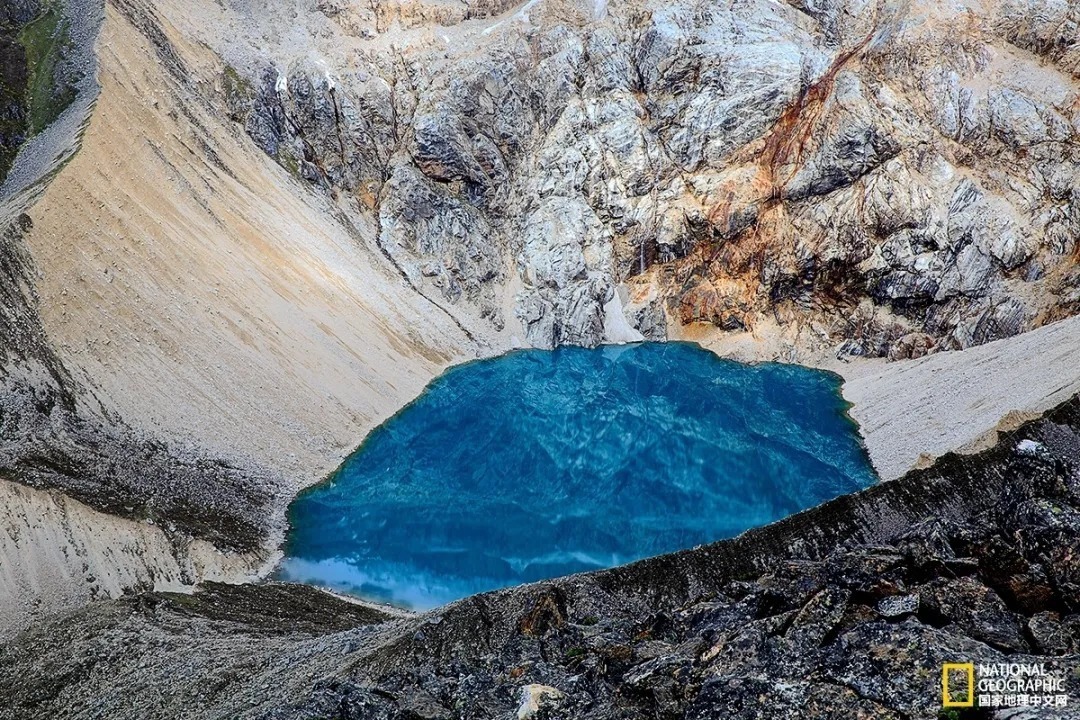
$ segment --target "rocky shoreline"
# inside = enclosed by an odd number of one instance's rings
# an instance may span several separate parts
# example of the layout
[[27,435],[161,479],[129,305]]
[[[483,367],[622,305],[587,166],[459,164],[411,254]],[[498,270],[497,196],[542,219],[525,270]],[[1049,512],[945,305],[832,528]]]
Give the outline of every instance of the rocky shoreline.
[[[1039,662],[1066,674],[1070,693],[1080,681],[1073,673],[1080,650],[1080,397],[1001,437],[996,447],[972,456],[949,455],[931,467],[720,543],[608,570],[476,596],[412,619],[390,618],[305,587],[274,584],[237,587],[208,585],[192,597],[153,593],[98,604],[25,633],[0,650],[0,690],[9,701],[0,717],[261,718],[642,717],[934,718],[940,709],[940,670],[942,662]],[[1076,705],[1032,711],[1029,718],[1080,718]],[[961,717],[992,717],[985,709]]]

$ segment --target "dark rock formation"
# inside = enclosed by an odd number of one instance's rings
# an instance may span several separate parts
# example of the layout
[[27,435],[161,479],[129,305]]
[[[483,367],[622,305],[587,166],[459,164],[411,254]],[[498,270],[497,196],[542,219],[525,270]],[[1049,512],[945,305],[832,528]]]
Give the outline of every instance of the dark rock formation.
[[21,44],[18,37],[20,28],[32,19],[38,13],[35,0],[19,0],[0,7],[0,184],[2,184],[12,163],[28,132],[26,97],[29,73],[25,48]]
[[22,26],[29,22],[33,19],[40,13],[41,7],[39,0],[8,0],[0,10],[0,25],[11,26]]
[[[51,626],[36,628],[0,650],[0,717],[138,717],[367,718],[536,717],[561,718],[934,718],[939,709],[942,662],[1039,662],[1065,675],[1073,706],[1035,711],[1024,717],[1077,718],[1075,666],[1080,653],[1080,398],[1076,398],[1002,438],[995,448],[974,456],[945,456],[936,465],[721,543],[605,571],[476,596],[420,617],[395,619],[353,609],[308,588],[273,584],[233,589],[210,586],[193,597],[150,594],[90,607]],[[985,710],[960,717],[992,717]]]

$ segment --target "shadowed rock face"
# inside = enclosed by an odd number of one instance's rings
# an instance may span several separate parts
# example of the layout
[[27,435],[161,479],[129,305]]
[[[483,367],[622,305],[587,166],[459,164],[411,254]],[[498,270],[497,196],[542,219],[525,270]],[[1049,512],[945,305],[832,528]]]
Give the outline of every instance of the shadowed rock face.
[[[853,711],[874,718],[934,717],[940,705],[940,667],[942,662],[1042,662],[1069,675],[1080,653],[1080,551],[1080,398],[1075,398],[973,457],[947,456],[933,466],[728,541],[605,571],[473,597],[421,617],[397,619],[349,611],[337,600],[300,586],[271,585],[231,590],[210,586],[192,598],[153,594],[96,606],[26,634],[0,650],[0,688],[9,700],[0,717],[154,717],[367,718],[510,717],[534,699],[545,717],[717,717],[764,717],[847,718]],[[1076,711],[1055,709],[1045,717],[1075,717]]]
[[[1076,238],[1080,232],[1080,109],[1080,11],[1072,3],[986,2],[977,8],[849,2],[697,4],[638,1],[609,5],[543,1],[494,22],[475,21],[509,7],[435,2],[320,4],[330,23],[320,31],[354,49],[348,64],[306,58],[284,63],[282,48],[252,50],[244,57],[257,70],[231,98],[234,115],[263,149],[293,171],[379,221],[381,245],[410,277],[454,302],[478,303],[497,329],[516,318],[532,345],[597,344],[605,339],[604,317],[618,311],[647,337],[663,337],[666,324],[709,323],[727,331],[753,328],[767,318],[798,327],[818,324],[816,343],[854,354],[899,358],[974,345],[1018,333],[1076,311]],[[519,286],[505,316],[497,301],[503,288]],[[403,32],[417,26],[431,29],[425,40]],[[622,285],[621,306],[607,306]]]
[[22,25],[33,19],[40,11],[41,3],[37,0],[9,0],[0,11],[0,25]]
[[0,11],[0,183],[2,183],[27,133],[27,116],[25,102],[28,74],[26,52],[18,40],[18,30],[36,14],[36,3],[29,1],[6,4]]

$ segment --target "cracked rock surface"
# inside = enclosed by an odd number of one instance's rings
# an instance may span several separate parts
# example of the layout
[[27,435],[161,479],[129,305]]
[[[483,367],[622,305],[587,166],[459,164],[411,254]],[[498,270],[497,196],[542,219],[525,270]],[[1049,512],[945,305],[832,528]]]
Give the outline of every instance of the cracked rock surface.
[[[812,3],[759,0],[731,5],[642,1],[606,5],[542,0],[514,8],[508,3],[388,2],[373,6],[339,0],[297,17],[313,37],[304,44],[218,46],[247,79],[232,99],[235,117],[262,148],[293,172],[379,222],[381,242],[406,274],[452,303],[475,303],[498,331],[510,322],[530,346],[593,345],[611,339],[603,321],[616,312],[642,336],[678,335],[689,324],[707,324],[722,331],[751,330],[770,320],[790,328],[820,327],[802,341],[857,355],[901,358],[982,344],[1076,313],[1076,239],[1080,233],[1080,12],[1074,3],[1008,2],[897,5],[840,0]],[[240,6],[222,18],[254,35],[279,23],[273,13]]]

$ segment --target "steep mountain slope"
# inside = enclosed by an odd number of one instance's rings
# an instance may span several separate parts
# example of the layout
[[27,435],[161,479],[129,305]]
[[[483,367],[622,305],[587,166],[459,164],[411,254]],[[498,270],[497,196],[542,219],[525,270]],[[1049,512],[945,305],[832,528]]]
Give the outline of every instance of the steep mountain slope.
[[[2,371],[0,474],[36,488],[54,488],[132,523],[96,515],[76,502],[4,486],[5,533],[0,538],[4,634],[25,626],[30,617],[135,585],[180,587],[206,577],[239,577],[263,565],[280,539],[283,507],[298,487],[325,475],[374,425],[413,397],[428,380],[451,361],[474,356],[478,344],[450,318],[412,291],[378,252],[364,247],[363,237],[218,120],[195,91],[167,74],[150,37],[142,34],[112,6],[108,6],[99,49],[101,94],[76,156],[66,163],[70,139],[59,125],[81,125],[77,108],[23,149],[3,208],[9,219],[3,238]],[[236,556],[215,555],[207,542]],[[36,142],[55,144],[44,156]]]
[[[288,3],[261,8],[241,3],[208,11],[214,21],[188,28],[238,68],[225,82],[231,112],[265,152],[363,217],[378,219],[380,244],[415,282],[451,302],[477,304],[495,328],[517,324],[530,345],[595,344],[632,328],[652,339],[681,334],[687,324],[704,323],[726,331],[784,332],[796,356],[815,349],[897,358],[977,345],[1075,312],[1080,103],[1079,13],[1074,3],[994,2],[923,4],[846,2],[651,3],[640,0],[616,5],[542,1],[519,7],[487,3],[319,3],[322,16]],[[157,11],[177,23],[202,14],[162,1]]]
[[[38,267],[36,286],[45,332],[72,374],[92,379],[95,399],[133,424],[196,440],[220,453],[237,455],[309,480],[324,475],[364,431],[412,397],[433,374],[453,360],[472,355],[474,343],[453,321],[414,293],[364,240],[366,233],[334,220],[335,210],[316,199],[236,137],[235,128],[225,127],[197,94],[197,76],[215,76],[214,57],[193,47],[181,57],[161,27],[143,34],[115,5],[108,5],[99,47],[101,95],[79,153],[28,213],[34,225],[23,238]],[[267,415],[267,407],[281,408],[281,415]]]

